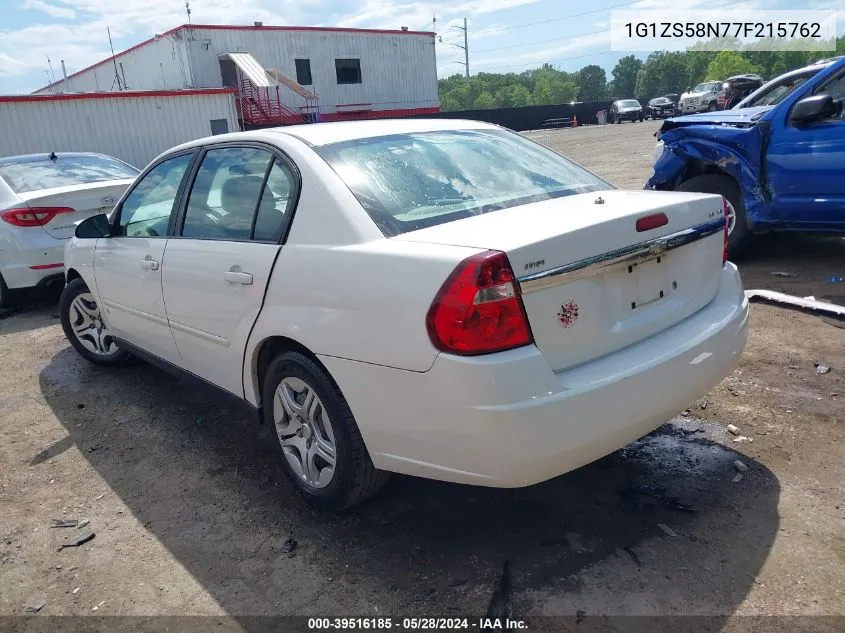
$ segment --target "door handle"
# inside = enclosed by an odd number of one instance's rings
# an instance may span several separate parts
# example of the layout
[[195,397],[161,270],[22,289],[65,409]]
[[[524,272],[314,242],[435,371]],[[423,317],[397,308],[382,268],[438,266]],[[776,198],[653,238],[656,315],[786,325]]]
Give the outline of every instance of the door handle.
[[153,259],[149,256],[148,256],[140,261],[140,264],[143,269],[148,270],[159,270],[159,262]]
[[243,272],[230,270],[224,273],[224,280],[230,283],[245,285],[253,285],[253,278],[252,274]]

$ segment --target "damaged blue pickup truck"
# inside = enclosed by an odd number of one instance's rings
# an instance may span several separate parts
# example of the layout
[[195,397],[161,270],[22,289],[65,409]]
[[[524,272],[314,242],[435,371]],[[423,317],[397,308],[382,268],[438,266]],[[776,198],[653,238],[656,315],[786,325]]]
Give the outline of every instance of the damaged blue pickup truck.
[[728,202],[730,254],[735,255],[746,245],[752,234],[778,230],[838,232],[845,233],[845,92],[845,59],[840,59],[803,83],[776,105],[734,109],[667,119],[660,129],[653,174],[646,185],[646,189],[690,191],[721,194]]

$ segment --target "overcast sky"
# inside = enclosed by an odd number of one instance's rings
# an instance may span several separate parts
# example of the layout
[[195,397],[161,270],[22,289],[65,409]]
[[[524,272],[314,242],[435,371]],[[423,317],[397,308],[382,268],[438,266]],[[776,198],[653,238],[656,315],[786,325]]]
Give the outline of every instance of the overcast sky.
[[[469,20],[470,71],[517,72],[548,62],[570,72],[592,62],[610,70],[623,53],[610,52],[609,35],[610,9],[711,9],[719,7],[769,9],[839,9],[838,35],[845,33],[845,0],[636,0],[598,0],[591,2],[568,0],[451,0],[424,1],[402,0],[191,0],[192,22],[199,24],[250,24],[258,19],[266,25],[339,26],[370,28],[398,28],[405,25],[413,30],[432,30],[432,17],[437,16],[437,31],[444,41],[437,44],[438,70],[440,77],[463,72],[463,51],[452,44],[462,42],[462,32],[454,25],[462,25],[464,16]],[[57,78],[61,77],[60,60],[64,58],[69,74],[109,56],[106,27],[110,27],[116,52],[187,21],[183,0],[0,0],[0,94],[31,92],[47,83],[48,55]]]

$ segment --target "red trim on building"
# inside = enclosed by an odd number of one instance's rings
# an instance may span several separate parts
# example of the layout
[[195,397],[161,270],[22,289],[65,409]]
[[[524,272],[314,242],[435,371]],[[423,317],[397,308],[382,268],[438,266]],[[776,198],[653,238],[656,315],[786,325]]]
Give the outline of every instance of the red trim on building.
[[440,108],[436,106],[434,107],[411,108],[403,109],[379,110],[351,111],[320,114],[320,121],[324,122],[362,120],[414,116],[428,114],[432,114],[440,112]]
[[[435,32],[420,31],[386,30],[336,27],[260,26],[203,25],[191,25],[183,24],[141,42],[129,48],[115,54],[113,58],[118,58],[160,39],[181,30],[190,28],[194,29],[215,30],[237,30],[258,31],[262,30],[275,31],[304,31],[385,34],[406,35],[420,35],[435,36]],[[112,58],[107,58],[86,67],[67,76],[67,79],[71,79],[102,65],[112,63]],[[64,79],[35,90],[36,92],[47,89],[64,81]]]
[[237,91],[233,88],[205,88],[201,89],[167,90],[142,90],[114,92],[96,92],[36,95],[14,95],[0,96],[0,103],[19,102],[70,101],[69,100],[102,99],[137,98],[142,97],[174,97],[217,94],[233,94]]
[[[434,36],[435,32],[391,29],[373,29],[342,27],[317,27],[295,26],[248,26],[226,25],[199,25],[195,24],[190,27],[195,29],[218,30],[239,30],[258,31],[262,30],[277,31],[302,31],[335,32],[375,34],[418,35],[423,35]],[[183,25],[178,28],[188,28],[188,25]]]

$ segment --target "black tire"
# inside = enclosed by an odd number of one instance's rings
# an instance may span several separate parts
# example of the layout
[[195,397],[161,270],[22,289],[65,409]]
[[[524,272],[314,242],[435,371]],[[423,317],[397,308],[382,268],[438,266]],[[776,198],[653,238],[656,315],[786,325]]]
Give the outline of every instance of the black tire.
[[710,102],[707,108],[707,112],[712,112],[716,111],[718,107],[716,102]]
[[[118,348],[116,352],[105,354],[95,354],[82,344],[74,331],[74,327],[77,317],[72,306],[74,300],[80,295],[90,292],[83,279],[77,278],[66,285],[61,295],[59,303],[59,312],[61,323],[67,339],[78,353],[91,363],[103,366],[119,366],[127,363],[131,357],[129,353]],[[98,310],[95,303],[94,308]]]
[[[388,479],[390,473],[375,469],[349,406],[336,384],[317,363],[299,352],[284,352],[276,357],[267,369],[262,388],[262,396],[264,419],[268,421],[275,445],[284,470],[297,489],[308,502],[323,510],[340,511],[362,502],[377,493]],[[274,414],[275,393],[284,378],[297,378],[313,389],[326,411],[334,438],[336,453],[335,471],[330,482],[324,488],[316,488],[303,481],[289,463],[275,429]]]
[[747,245],[751,235],[747,222],[741,190],[735,180],[729,176],[717,174],[707,174],[694,177],[681,183],[677,189],[681,191],[719,194],[726,198],[733,206],[736,216],[734,229],[729,236],[729,256],[734,259]]
[[11,294],[1,274],[0,276],[0,308],[7,308],[11,306]]

